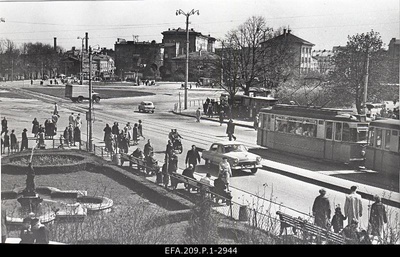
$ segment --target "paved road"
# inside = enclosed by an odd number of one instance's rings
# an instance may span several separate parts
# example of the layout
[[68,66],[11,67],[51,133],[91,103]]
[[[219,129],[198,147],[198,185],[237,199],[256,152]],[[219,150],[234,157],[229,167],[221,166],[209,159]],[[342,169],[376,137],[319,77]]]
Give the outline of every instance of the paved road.
[[[168,133],[171,128],[177,128],[183,138],[184,154],[179,156],[179,168],[185,169],[184,158],[186,152],[193,143],[202,148],[208,148],[212,142],[227,139],[225,133],[226,125],[221,126],[217,123],[209,121],[195,122],[194,118],[178,116],[171,113],[174,104],[179,98],[179,85],[173,84],[167,84],[154,87],[135,86],[134,90],[149,90],[156,93],[156,96],[146,96],[134,98],[105,99],[95,106],[94,143],[101,144],[105,123],[112,125],[115,120],[124,126],[128,121],[135,124],[140,118],[143,122],[145,138],[150,138],[155,146],[156,158],[162,161],[164,157],[164,152]],[[234,201],[243,204],[249,204],[258,209],[264,209],[270,207],[272,213],[279,209],[283,209],[296,216],[304,216],[309,213],[314,199],[318,194],[319,186],[318,186],[265,170],[260,170],[255,174],[242,172],[233,177],[231,182],[233,189]],[[51,115],[53,99],[45,101],[9,98],[0,98],[1,117],[6,116],[9,121],[9,127],[17,128],[18,137],[24,127],[31,128],[31,122],[35,116],[42,122]],[[61,117],[59,123],[59,133],[67,124],[68,116],[72,111],[76,113],[79,109],[83,114],[87,107],[87,103],[76,104],[66,99],[58,99]],[[256,144],[256,132],[252,128],[236,127],[236,133],[239,141],[251,148],[259,148]],[[152,114],[137,113],[137,104],[144,99],[154,101],[157,107],[156,113]],[[337,204],[344,204],[345,195],[341,192],[328,190],[328,195],[332,202],[332,209]],[[211,97],[216,98],[219,92],[200,91],[189,91],[189,98],[200,99]],[[197,171],[197,176],[202,176],[208,171],[214,176],[218,173],[215,167],[209,170],[203,165],[199,165]],[[368,216],[368,206],[372,203],[363,199],[364,210],[361,225],[366,228]],[[287,208],[276,205],[270,205],[254,195],[281,203]],[[392,216],[399,213],[399,209],[390,207],[388,209]],[[145,142],[141,140],[138,147],[143,147]],[[301,212],[296,212],[289,208],[295,209]],[[260,149],[265,152],[268,156],[268,151]],[[131,147],[130,152],[136,148]],[[87,125],[84,121],[83,128]],[[81,138],[86,138],[85,133]],[[2,87],[6,88],[3,83]]]

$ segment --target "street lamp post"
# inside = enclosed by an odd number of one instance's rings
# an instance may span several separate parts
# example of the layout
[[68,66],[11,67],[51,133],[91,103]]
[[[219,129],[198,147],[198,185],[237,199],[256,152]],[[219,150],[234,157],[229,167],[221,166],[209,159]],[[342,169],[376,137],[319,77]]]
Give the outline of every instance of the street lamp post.
[[93,138],[92,115],[92,110],[93,108],[92,103],[93,105],[92,96],[92,49],[93,48],[89,47],[89,102],[88,121],[88,144],[89,152],[91,152],[93,147],[92,148],[93,142]]
[[78,36],[77,39],[81,39],[82,43],[81,52],[81,56],[80,71],[80,83],[82,86],[83,82],[83,68],[84,46],[84,39],[85,41],[86,37],[83,38]]
[[189,61],[189,31],[188,27],[189,23],[189,18],[190,16],[195,14],[199,15],[199,10],[195,10],[193,9],[189,12],[186,13],[180,9],[176,11],[176,14],[177,16],[181,14],[185,16],[186,16],[186,61],[185,80],[185,85],[184,104],[184,109],[187,109],[187,100],[188,96],[187,95],[188,81]]

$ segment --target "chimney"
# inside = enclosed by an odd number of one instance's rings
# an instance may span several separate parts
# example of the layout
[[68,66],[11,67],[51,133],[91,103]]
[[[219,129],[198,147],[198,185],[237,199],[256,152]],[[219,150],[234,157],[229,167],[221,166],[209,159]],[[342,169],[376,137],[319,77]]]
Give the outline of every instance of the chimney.
[[289,28],[287,33],[289,34],[291,31]]
[[54,37],[54,51],[57,51],[57,37]]
[[86,32],[85,35],[85,50],[88,51],[88,41],[89,37],[88,36],[88,32]]
[[286,33],[286,29],[283,29],[283,35],[287,34]]
[[76,51],[74,50],[76,49],[74,45],[72,48],[72,51]]

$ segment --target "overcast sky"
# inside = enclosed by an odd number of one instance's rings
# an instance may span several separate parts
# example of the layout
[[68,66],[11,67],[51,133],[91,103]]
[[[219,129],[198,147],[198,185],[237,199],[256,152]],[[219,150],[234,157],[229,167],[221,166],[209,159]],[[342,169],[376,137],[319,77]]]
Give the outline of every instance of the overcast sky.
[[0,23],[0,39],[10,39],[19,45],[25,42],[41,42],[53,45],[53,38],[57,37],[58,44],[65,49],[69,49],[73,46],[80,48],[81,42],[77,37],[84,37],[85,32],[89,32],[89,44],[93,46],[98,45],[112,49],[117,38],[124,38],[128,40],[133,40],[133,35],[137,35],[140,41],[152,41],[161,42],[162,38],[161,32],[170,28],[185,28],[185,15],[175,16],[177,8],[187,12],[193,9],[199,10],[200,15],[190,16],[190,27],[205,35],[209,34],[218,39],[224,38],[226,32],[237,27],[252,15],[265,17],[269,26],[275,29],[282,26],[290,26],[292,33],[315,44],[313,50],[332,49],[333,46],[346,44],[348,35],[367,32],[372,29],[380,33],[385,46],[393,38],[400,38],[400,15],[399,11],[400,0],[249,0],[184,0],[100,1],[18,1],[0,0],[0,17],[5,19],[5,23]]

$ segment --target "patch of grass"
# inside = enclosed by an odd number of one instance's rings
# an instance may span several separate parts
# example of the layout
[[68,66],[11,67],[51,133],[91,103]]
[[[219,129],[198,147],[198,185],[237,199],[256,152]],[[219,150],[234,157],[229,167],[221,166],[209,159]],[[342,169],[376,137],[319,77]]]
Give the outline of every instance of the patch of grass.
[[[32,163],[34,167],[37,166],[47,165],[60,166],[62,165],[74,163],[81,160],[81,159],[76,157],[70,156],[49,155],[34,155],[32,159]],[[11,162],[13,164],[25,166],[29,164],[29,160],[30,158],[31,157],[27,156],[26,157],[22,157],[14,160]]]

